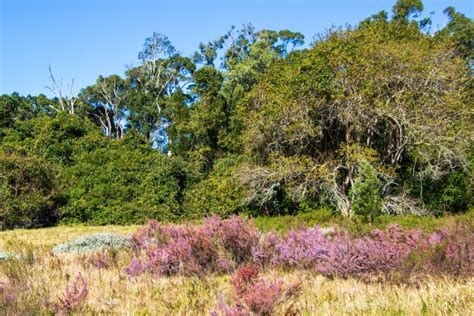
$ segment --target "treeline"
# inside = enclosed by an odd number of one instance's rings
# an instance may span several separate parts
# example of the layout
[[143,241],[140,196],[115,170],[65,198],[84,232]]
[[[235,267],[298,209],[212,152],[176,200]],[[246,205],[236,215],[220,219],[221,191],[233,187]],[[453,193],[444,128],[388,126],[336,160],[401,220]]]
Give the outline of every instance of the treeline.
[[438,32],[429,32],[431,21],[422,16],[423,5],[420,0],[398,0],[391,15],[383,11],[364,20],[356,27],[332,29],[319,36],[308,49],[300,49],[305,40],[302,34],[289,31],[256,30],[250,25],[230,31],[214,41],[201,43],[192,58],[179,55],[166,36],[156,33],[146,40],[138,56],[141,64],[127,70],[124,78],[117,75],[99,77],[94,85],[85,88],[76,96],[67,93],[51,74],[51,89],[57,97],[8,95],[0,96],[0,228],[45,226],[63,222],[81,222],[98,224],[143,222],[147,218],[170,221],[198,218],[211,214],[223,216],[241,212],[262,215],[288,214],[327,207],[344,216],[359,216],[371,221],[380,213],[438,214],[465,211],[472,205],[474,156],[472,111],[473,101],[474,22],[451,7],[445,10],[450,22]]

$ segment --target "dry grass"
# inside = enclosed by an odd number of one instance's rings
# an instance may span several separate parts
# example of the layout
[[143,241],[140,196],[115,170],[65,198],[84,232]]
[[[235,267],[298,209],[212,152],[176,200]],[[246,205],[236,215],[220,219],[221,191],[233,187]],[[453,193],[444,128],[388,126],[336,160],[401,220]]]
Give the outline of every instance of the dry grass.
[[5,231],[0,231],[0,249],[8,250],[11,247],[23,244],[34,247],[51,248],[55,245],[69,241],[81,236],[94,233],[103,232],[111,232],[127,234],[133,233],[138,229],[139,225],[123,226],[110,225],[108,226],[81,226],[62,226],[49,228],[33,229],[20,229]]
[[[136,227],[106,226],[108,227],[63,227],[33,230],[21,230],[0,232],[0,247],[9,251],[28,247],[35,255],[35,260],[29,263],[7,262],[0,263],[0,280],[8,273],[13,274],[27,286],[28,290],[17,292],[18,304],[11,313],[50,312],[67,284],[80,272],[89,281],[89,294],[81,313],[145,314],[160,315],[177,314],[208,315],[216,305],[217,298],[220,294],[225,298],[230,297],[229,277],[214,275],[202,278],[171,277],[163,278],[154,278],[146,274],[136,278],[127,277],[121,269],[129,260],[128,253],[120,253],[116,258],[113,266],[107,269],[97,269],[90,265],[84,255],[66,255],[54,258],[49,251],[53,245],[67,241],[84,234],[101,231],[131,233]],[[459,281],[448,279],[427,279],[414,286],[374,283],[368,284],[352,279],[329,279],[309,272],[293,271],[288,272],[274,270],[266,272],[265,277],[272,279],[283,279],[286,283],[300,281],[302,285],[302,294],[293,308],[303,315],[338,315],[342,314],[361,315],[416,315],[420,314],[439,315],[470,315],[474,309],[474,279]],[[281,306],[278,312],[283,314],[290,306]]]

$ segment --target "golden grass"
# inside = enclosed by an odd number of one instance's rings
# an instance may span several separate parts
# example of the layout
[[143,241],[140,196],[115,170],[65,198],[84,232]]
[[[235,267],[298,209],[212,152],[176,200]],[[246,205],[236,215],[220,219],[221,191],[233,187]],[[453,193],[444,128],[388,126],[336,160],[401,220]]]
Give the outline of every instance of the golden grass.
[[7,250],[13,246],[16,246],[24,244],[34,247],[51,248],[55,245],[69,241],[81,236],[94,233],[105,232],[110,232],[128,234],[135,232],[138,229],[139,225],[123,226],[114,225],[102,226],[61,226],[49,228],[31,229],[20,229],[4,231],[0,231],[0,249]]
[[[119,254],[113,267],[106,269],[96,269],[88,263],[87,256],[81,255],[64,255],[56,258],[50,254],[49,249],[57,243],[66,241],[85,234],[101,231],[131,233],[136,227],[105,226],[107,227],[63,227],[33,230],[21,230],[0,232],[0,245],[12,250],[21,247],[30,247],[37,258],[33,262],[24,264],[13,261],[0,263],[0,281],[7,273],[15,275],[28,285],[28,290],[17,292],[19,304],[8,312],[19,314],[38,312],[50,312],[68,283],[80,272],[89,282],[89,295],[81,312],[93,313],[169,315],[208,315],[215,307],[219,294],[227,300],[230,296],[229,276],[213,275],[201,278],[193,277],[177,277],[155,278],[146,274],[136,278],[131,278],[125,275],[122,270],[131,257],[125,252]],[[425,279],[416,286],[375,283],[368,284],[352,279],[331,279],[306,271],[286,271],[272,270],[265,273],[267,279],[281,279],[287,283],[300,281],[302,285],[302,293],[292,308],[304,315],[444,315],[470,315],[474,310],[474,279],[460,281],[444,278]],[[278,309],[278,314],[282,313],[290,306],[284,305]]]

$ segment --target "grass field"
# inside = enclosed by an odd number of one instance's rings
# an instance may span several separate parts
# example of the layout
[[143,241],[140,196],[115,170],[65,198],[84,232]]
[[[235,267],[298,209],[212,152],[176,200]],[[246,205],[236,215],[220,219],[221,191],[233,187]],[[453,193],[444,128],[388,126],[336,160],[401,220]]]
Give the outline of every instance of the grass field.
[[[112,226],[94,227],[82,226],[68,227],[61,227],[30,230],[16,230],[0,232],[0,249],[11,252],[24,253],[29,260],[11,260],[0,262],[0,281],[8,275],[21,282],[15,293],[16,304],[11,306],[7,313],[21,314],[35,312],[53,313],[56,305],[66,289],[79,273],[87,280],[89,293],[79,312],[89,313],[141,314],[160,315],[177,314],[208,315],[216,306],[218,297],[226,299],[231,297],[231,288],[228,275],[210,275],[203,277],[153,277],[147,273],[132,279],[122,271],[130,260],[130,254],[121,251],[115,255],[113,265],[105,269],[99,269],[90,264],[87,255],[70,254],[58,256],[51,255],[51,248],[57,244],[72,240],[79,236],[97,232],[115,232],[127,234],[136,231],[137,226]],[[277,314],[284,314],[290,311],[305,315],[349,314],[354,315],[416,315],[420,314],[433,315],[469,315],[474,309],[474,278],[459,280],[443,277],[429,277],[411,285],[370,282],[369,283],[354,279],[327,278],[308,271],[287,271],[279,269],[271,269],[264,272],[264,278],[271,280],[281,280],[285,283],[297,282],[301,284],[301,295],[293,301],[284,302],[277,308]],[[267,228],[271,226],[288,227],[281,222],[259,223]]]

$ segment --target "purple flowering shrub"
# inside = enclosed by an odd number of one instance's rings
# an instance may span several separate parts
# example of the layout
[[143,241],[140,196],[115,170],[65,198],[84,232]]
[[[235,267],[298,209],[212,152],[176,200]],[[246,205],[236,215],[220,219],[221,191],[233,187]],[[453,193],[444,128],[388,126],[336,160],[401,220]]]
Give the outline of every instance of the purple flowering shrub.
[[270,267],[278,267],[302,269],[312,269],[326,276],[355,277],[390,275],[397,271],[406,274],[424,270],[431,273],[448,273],[454,275],[474,274],[473,268],[474,236],[472,225],[459,225],[441,230],[428,236],[417,229],[405,229],[397,225],[392,225],[382,230],[375,230],[371,233],[361,236],[351,234],[347,232],[337,232],[327,235],[318,227],[294,229],[283,235],[273,231],[264,234],[259,232],[253,223],[240,217],[235,216],[224,220],[217,217],[212,217],[205,220],[202,225],[163,225],[155,221],[150,221],[148,226],[140,230],[132,236],[134,256],[124,272],[130,276],[135,277],[145,272],[158,276],[171,275],[199,275],[212,272],[230,273],[242,264],[251,262],[261,268]]
[[85,301],[88,295],[88,283],[86,279],[85,279],[80,272],[72,284],[73,285],[68,285],[62,295],[57,299],[59,300],[56,306],[56,311],[57,315],[65,315],[73,311],[77,311],[81,308]]
[[414,252],[408,257],[400,271],[404,274],[414,274],[415,270],[417,275],[432,274],[447,274],[455,276],[470,276],[474,275],[474,228],[472,223],[459,223],[451,228],[443,228],[435,232],[426,238]]
[[285,286],[281,280],[272,281],[261,278],[261,269],[257,265],[247,264],[239,267],[231,279],[230,282],[232,286],[232,297],[235,303],[235,307],[226,304],[221,297],[218,302],[217,311],[212,312],[213,315],[224,315],[228,316],[247,315],[273,315],[278,305],[296,298],[300,293],[300,284],[296,283]]
[[459,224],[452,230],[448,232],[447,236],[443,236],[444,238],[443,256],[441,256],[441,266],[442,270],[449,272],[452,274],[457,274],[474,275],[474,231],[472,226]]
[[94,253],[88,257],[88,262],[94,267],[98,269],[104,269],[108,268],[112,265],[112,261],[110,255],[104,252],[98,252]]
[[144,265],[141,260],[140,260],[135,257],[133,257],[130,263],[127,267],[123,269],[126,274],[132,277],[136,277],[143,273],[145,269]]
[[385,230],[375,230],[371,235],[363,237],[353,237],[346,233],[334,235],[327,243],[320,260],[317,265],[317,270],[324,275],[329,276],[338,276],[345,277],[366,274],[377,274],[390,271],[397,268],[410,254],[413,250],[421,242],[421,232],[417,230],[406,230],[397,225],[391,225]]
[[252,257],[254,262],[262,266],[266,265],[291,267],[300,268],[307,268],[314,267],[316,263],[320,260],[327,251],[329,239],[325,236],[319,227],[305,228],[289,231],[287,235],[283,237],[279,234],[275,232],[269,232],[262,237],[261,241],[257,246],[253,248]]
[[327,276],[333,276],[338,275],[344,277],[360,274],[385,272],[395,268],[404,260],[420,242],[422,236],[419,230],[407,230],[393,224],[384,230],[375,230],[371,235],[363,237],[356,237],[346,233],[339,233],[328,235],[324,235],[321,229],[317,227],[293,230],[283,237],[273,231],[263,236],[260,243],[253,248],[252,257],[254,262],[262,266],[267,265],[300,268],[313,268]]
[[145,271],[158,276],[179,274],[184,275],[198,275],[203,273],[216,271],[221,272],[230,272],[236,266],[248,260],[251,256],[252,249],[257,243],[259,239],[259,233],[254,224],[240,217],[235,216],[225,220],[215,217],[207,218],[202,225],[198,226],[187,224],[179,226],[170,225],[166,226],[154,221],[150,221],[148,226],[132,236],[133,247],[135,251],[135,256],[129,266],[123,271],[131,276],[137,276]]
[[251,257],[252,255],[252,261],[262,267],[272,264],[276,255],[277,246],[283,242],[283,239],[280,233],[273,231],[271,231],[262,235],[258,244],[252,248]]

